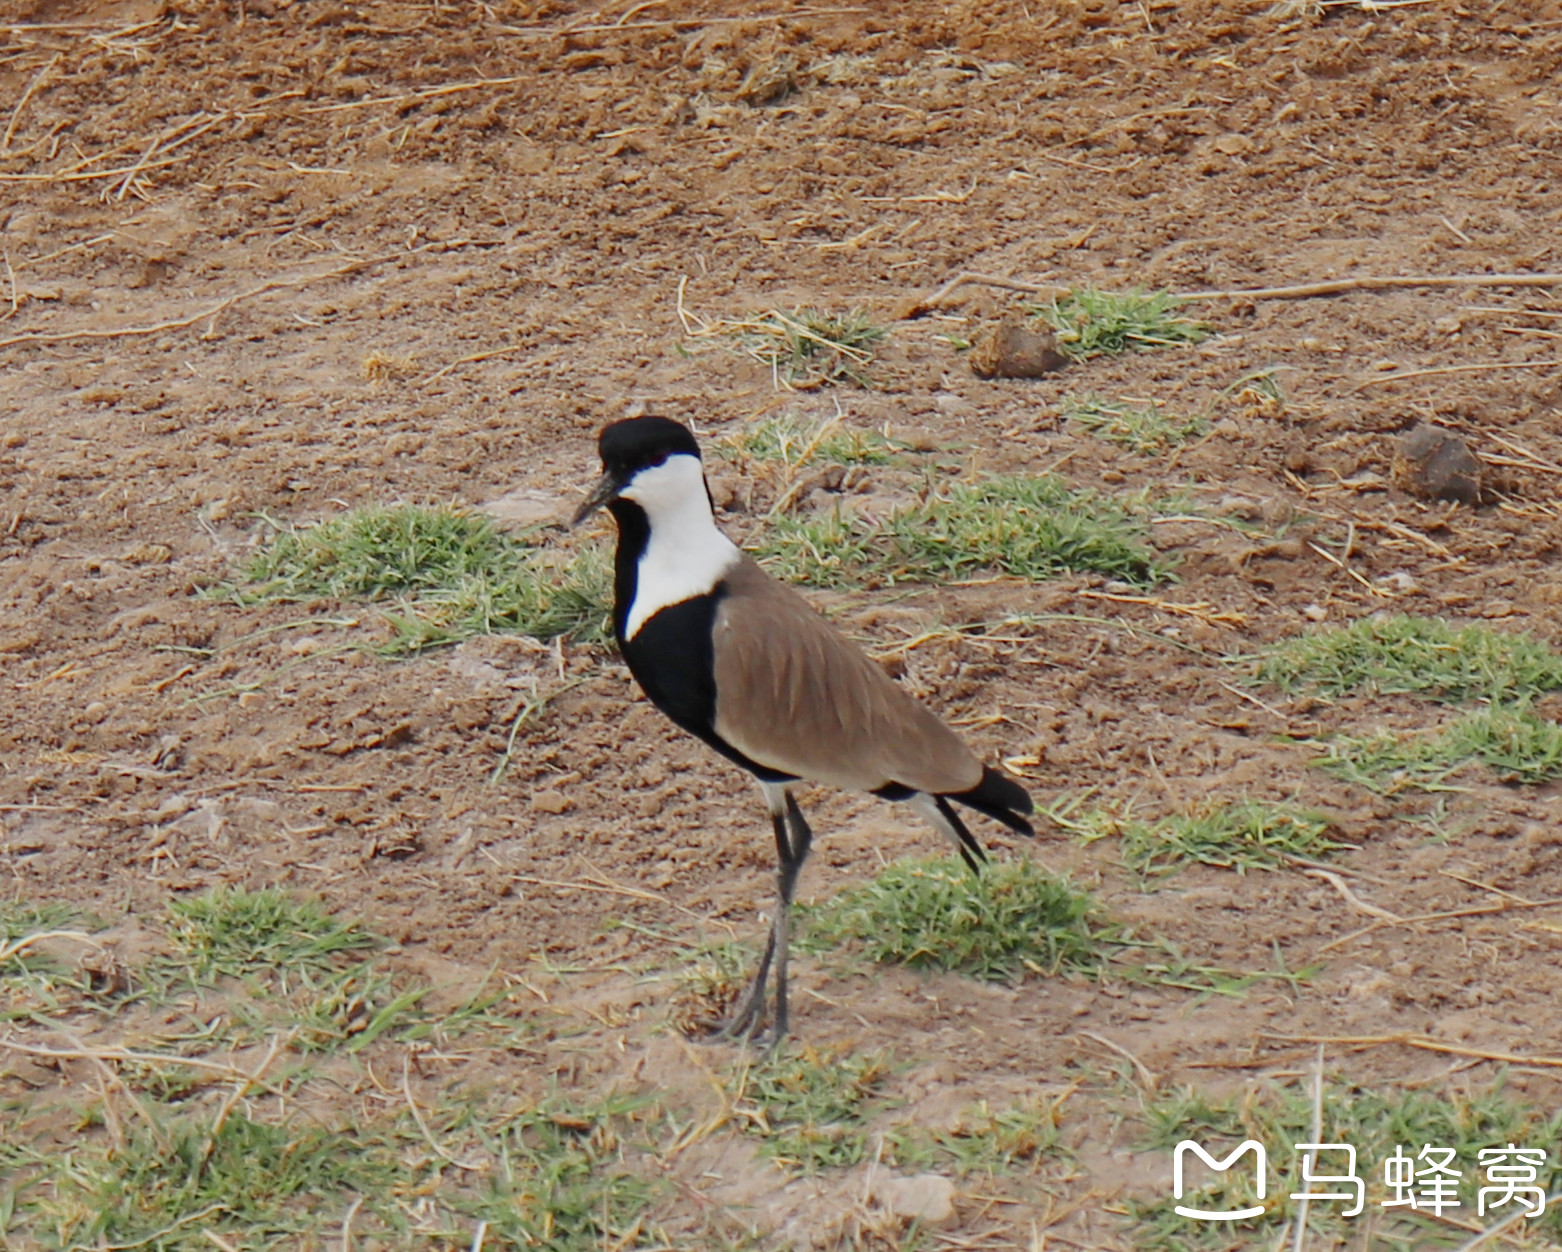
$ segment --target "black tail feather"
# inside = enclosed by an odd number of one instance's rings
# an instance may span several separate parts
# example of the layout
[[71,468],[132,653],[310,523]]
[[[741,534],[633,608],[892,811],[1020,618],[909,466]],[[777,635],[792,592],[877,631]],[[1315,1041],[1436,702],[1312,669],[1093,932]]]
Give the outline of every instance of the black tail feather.
[[[1034,837],[1034,828],[1025,816],[1035,811],[1033,801],[1024,788],[1013,779],[989,767],[984,767],[983,776],[978,785],[964,792],[948,794],[947,799],[952,799],[1000,823],[1016,833]],[[935,797],[941,809],[948,811],[944,796]],[[955,825],[965,839],[970,837],[956,819]]]
[[979,842],[972,834],[950,804],[941,796],[933,794],[932,799],[938,810],[949,823],[959,840],[958,850],[968,868],[975,874],[979,874],[981,864],[986,862],[987,858],[985,851]]

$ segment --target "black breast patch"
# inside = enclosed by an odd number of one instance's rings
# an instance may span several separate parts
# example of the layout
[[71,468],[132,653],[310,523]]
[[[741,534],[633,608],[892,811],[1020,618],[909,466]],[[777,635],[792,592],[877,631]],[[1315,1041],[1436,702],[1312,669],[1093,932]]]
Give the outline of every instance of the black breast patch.
[[720,583],[712,592],[663,608],[646,620],[632,640],[621,640],[622,651],[631,672],[651,701],[680,727],[693,734],[765,782],[784,782],[794,777],[758,765],[718,736],[714,728],[716,709],[715,659],[712,634],[717,609],[725,589]]

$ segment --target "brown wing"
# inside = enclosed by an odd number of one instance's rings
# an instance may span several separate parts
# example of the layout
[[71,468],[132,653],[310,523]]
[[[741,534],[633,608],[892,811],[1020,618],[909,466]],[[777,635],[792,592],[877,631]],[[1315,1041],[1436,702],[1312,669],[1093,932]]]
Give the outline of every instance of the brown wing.
[[877,664],[835,631],[797,592],[773,579],[747,557],[724,580],[726,593],[718,607],[714,628],[715,675],[717,690],[715,732],[753,761],[785,773],[850,790],[872,791],[893,783],[936,794],[966,791],[982,781],[982,767],[963,741],[935,715],[904,692]]

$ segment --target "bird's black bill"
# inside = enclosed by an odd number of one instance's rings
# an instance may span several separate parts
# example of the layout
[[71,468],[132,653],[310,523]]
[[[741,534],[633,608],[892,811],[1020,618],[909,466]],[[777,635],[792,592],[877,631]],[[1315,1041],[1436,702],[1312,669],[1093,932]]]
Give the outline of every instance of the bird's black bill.
[[608,473],[600,478],[585,501],[574,514],[570,524],[572,528],[576,527],[617,496],[624,485],[616,474]]

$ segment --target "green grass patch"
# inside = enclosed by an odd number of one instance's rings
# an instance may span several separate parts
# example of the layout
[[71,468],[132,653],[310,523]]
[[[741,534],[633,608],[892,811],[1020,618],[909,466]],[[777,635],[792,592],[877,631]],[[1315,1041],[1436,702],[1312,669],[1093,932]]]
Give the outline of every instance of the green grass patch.
[[[633,1248],[654,1241],[641,1233],[642,1215],[661,1189],[655,1180],[627,1165],[625,1138],[632,1124],[626,1119],[646,1102],[641,1098],[619,1096],[597,1105],[554,1099],[506,1118],[496,1125],[468,1115],[455,1115],[448,1131],[440,1127],[435,1133],[469,1136],[495,1165],[480,1178],[476,1194],[451,1197],[451,1206],[476,1221],[484,1221],[500,1247],[541,1248],[563,1252],[599,1252],[604,1248]],[[464,1226],[469,1241],[471,1220]]]
[[428,1017],[417,1009],[432,989],[423,986],[401,987],[391,975],[368,962],[329,976],[312,978],[289,994],[281,1006],[269,1004],[257,1008],[241,1002],[234,1004],[234,1019],[248,1026],[253,1037],[259,1038],[279,1025],[278,1007],[284,1009],[280,1017],[294,1033],[294,1047],[301,1053],[359,1052],[383,1036],[408,1042],[428,1033]]
[[70,924],[74,917],[73,911],[62,905],[50,903],[37,905],[16,901],[2,901],[0,905],[0,948],[29,935],[64,928]]
[[953,580],[995,573],[1039,581],[1066,573],[1094,571],[1143,587],[1169,577],[1170,567],[1147,542],[1144,510],[1094,493],[1072,490],[1055,478],[997,477],[974,483],[959,483],[874,521],[843,510],[811,517],[776,517],[753,550],[779,578],[819,586]]
[[702,1037],[720,1028],[726,1021],[751,977],[758,955],[747,946],[732,939],[676,948],[670,970],[674,987],[669,1016],[673,1025],[687,1037]]
[[400,1105],[372,1121],[349,1121],[314,1101],[308,1113],[272,1119],[236,1108],[182,1098],[153,1106],[143,1092],[136,1107],[152,1121],[107,1120],[99,1107],[59,1145],[41,1124],[9,1117],[0,1164],[10,1177],[0,1200],[0,1237],[21,1233],[26,1248],[150,1247],[179,1252],[223,1246],[258,1252],[267,1248],[337,1246],[348,1212],[356,1235],[371,1246],[386,1248],[469,1247],[478,1222],[486,1224],[489,1247],[545,1247],[563,1252],[596,1252],[604,1246],[631,1248],[651,1239],[636,1230],[659,1187],[626,1162],[627,1110],[644,1102],[619,1099],[595,1105],[549,1101],[515,1111],[483,1103],[445,1102],[422,1113],[421,1125]]
[[888,329],[873,323],[865,312],[855,309],[839,316],[812,308],[805,307],[786,312],[774,309],[753,315],[742,322],[719,324],[714,330],[735,335],[746,352],[771,368],[776,377],[796,387],[843,383],[864,387],[873,385],[868,370],[878,343],[888,338]]
[[[1346,1190],[1339,1185],[1304,1185],[1301,1175],[1301,1155],[1292,1146],[1303,1141],[1348,1144],[1357,1149],[1356,1174],[1365,1184],[1365,1203],[1375,1216],[1375,1234],[1385,1246],[1428,1247],[1460,1244],[1469,1236],[1405,1208],[1381,1207],[1394,1193],[1384,1185],[1384,1162],[1398,1150],[1415,1159],[1425,1145],[1454,1150],[1453,1167],[1462,1171],[1457,1193],[1463,1207],[1451,1211],[1454,1216],[1474,1220],[1477,1188],[1487,1184],[1479,1151],[1511,1144],[1545,1149],[1548,1155],[1536,1184],[1554,1192],[1562,1176],[1553,1147],[1562,1128],[1562,1114],[1549,1116],[1506,1095],[1499,1084],[1474,1094],[1394,1089],[1379,1091],[1346,1084],[1324,1084],[1321,1138],[1313,1139],[1313,1095],[1310,1082],[1270,1083],[1236,1097],[1221,1099],[1184,1087],[1154,1098],[1143,1110],[1146,1148],[1170,1149],[1182,1139],[1194,1139],[1218,1159],[1250,1137],[1266,1147],[1270,1171],[1265,1214],[1243,1222],[1204,1222],[1173,1213],[1174,1204],[1215,1211],[1245,1208],[1255,1203],[1251,1154],[1227,1174],[1211,1174],[1189,1157],[1188,1189],[1180,1201],[1170,1197],[1133,1205],[1134,1248],[1176,1250],[1274,1246],[1280,1224],[1295,1215],[1292,1192]],[[1310,1246],[1340,1246],[1357,1238],[1366,1216],[1342,1217],[1349,1202],[1313,1202],[1309,1212]],[[1346,1164],[1345,1152],[1320,1153],[1314,1173],[1342,1173]],[[1539,1223],[1551,1235],[1561,1226],[1553,1209]],[[1487,1225],[1517,1210],[1512,1203],[1484,1219]],[[1433,1236],[1448,1240],[1448,1245],[1425,1242]],[[1428,1161],[1415,1160],[1416,1171],[1427,1169]]]
[[1318,859],[1343,846],[1327,837],[1332,822],[1321,814],[1249,800],[1231,804],[1213,804],[1151,822],[1127,820],[1116,823],[1122,837],[1122,854],[1125,865],[1144,876],[1170,874],[1194,862],[1238,871],[1278,869],[1291,858]]
[[174,1113],[153,1126],[136,1125],[120,1148],[100,1139],[76,1145],[64,1156],[32,1150],[22,1168],[30,1177],[28,1191],[11,1215],[14,1229],[26,1229],[36,1247],[152,1246],[169,1251],[213,1247],[203,1230],[231,1233],[245,1249],[276,1246],[277,1240],[338,1225],[352,1194],[381,1193],[404,1172],[391,1145],[340,1128],[255,1121],[234,1109],[223,1120]]
[[1109,940],[1092,897],[1023,857],[988,864],[978,877],[953,856],[893,863],[872,880],[802,911],[806,920],[801,945],[818,952],[848,941],[858,944],[868,960],[904,964],[914,968],[955,971],[986,981],[1019,981],[1029,974],[1047,976],[1062,968],[1093,969],[1099,965],[1101,946]]
[[1222,390],[1220,398],[1233,400],[1247,417],[1280,417],[1286,410],[1287,398],[1277,376],[1282,367],[1268,366],[1247,373]]
[[1209,428],[1208,418],[1202,414],[1183,415],[1168,413],[1164,406],[1154,401],[1140,402],[1127,399],[1109,400],[1093,394],[1083,397],[1068,395],[1060,402],[1061,416],[1101,439],[1142,455],[1159,454],[1206,433]]
[[70,928],[75,914],[68,908],[55,904],[32,905],[16,901],[0,901],[0,984],[6,991],[0,998],[0,1022],[30,1021],[37,1012],[55,1009],[61,996],[73,1000],[78,993],[90,990],[90,978],[47,950],[47,936]]
[[1112,971],[1116,976],[1138,985],[1166,987],[1197,993],[1200,1000],[1216,995],[1240,999],[1253,987],[1267,981],[1282,984],[1293,994],[1325,968],[1322,962],[1292,970],[1287,966],[1277,941],[1271,940],[1274,968],[1254,971],[1233,971],[1209,964],[1184,954],[1177,944],[1163,937],[1127,942],[1115,956]]
[[1213,333],[1206,323],[1179,315],[1181,304],[1169,289],[1149,293],[1137,288],[1124,292],[1109,292],[1088,286],[1069,290],[1063,297],[1030,308],[1030,312],[1054,330],[1059,349],[1077,361],[1100,355],[1117,355],[1130,351],[1196,344]]
[[49,957],[40,955],[29,941],[33,937],[67,928],[73,917],[72,910],[56,904],[34,905],[13,901],[0,903],[0,977],[10,972],[23,973],[35,972],[39,966],[53,967],[54,963]]
[[809,464],[824,463],[846,466],[887,464],[907,446],[876,431],[845,426],[837,419],[817,423],[788,414],[764,419],[718,440],[713,446],[718,455],[747,458],[762,462],[778,462],[793,470]]
[[1481,698],[1497,701],[1525,699],[1562,686],[1562,656],[1531,635],[1475,624],[1457,628],[1440,619],[1397,615],[1360,619],[1347,626],[1310,632],[1267,649],[1258,659],[1255,677],[1288,692],[1313,689],[1331,697],[1356,692],[1383,694],[1415,693],[1450,702]]
[[610,589],[610,560],[605,552],[588,548],[572,557],[546,552],[498,529],[491,519],[452,506],[405,505],[360,507],[312,526],[292,527],[273,522],[277,530],[243,568],[244,584],[222,589],[241,603],[294,602],[325,598],[366,600],[386,605],[382,612],[395,631],[388,652],[414,651],[483,633],[520,633],[547,639],[564,633],[591,642],[605,637]]
[[317,900],[298,899],[271,887],[257,891],[220,887],[204,894],[169,903],[168,929],[171,940],[184,956],[179,967],[202,982],[222,976],[237,978],[263,975],[285,987],[296,976],[339,971],[344,956],[376,947],[381,941],[352,923],[344,923],[331,916]]
[[1452,789],[1446,779],[1475,762],[1488,767],[1500,782],[1536,785],[1562,775],[1562,725],[1540,718],[1526,708],[1497,706],[1469,713],[1439,731],[1398,733],[1387,731],[1363,737],[1343,736],[1331,742],[1313,764],[1335,776],[1386,795],[1409,789],[1428,791]]
[[747,1073],[743,1096],[734,1109],[746,1118],[745,1130],[763,1138],[762,1153],[789,1171],[811,1174],[825,1168],[854,1165],[863,1160],[867,1142],[866,1117],[884,1105],[881,1088],[890,1071],[888,1058],[881,1054],[820,1054],[805,1044],[799,1054],[776,1056]]
[[930,1129],[917,1126],[897,1126],[884,1135],[893,1163],[902,1170],[948,1170],[960,1176],[976,1173],[995,1175],[1036,1165],[1044,1156],[1061,1152],[1059,1129],[1060,1101],[1032,1099],[994,1110],[984,1101],[963,1111],[952,1125]]

